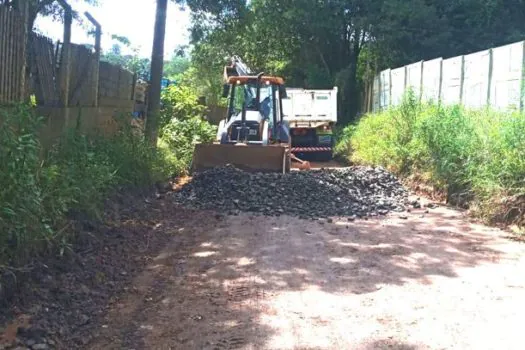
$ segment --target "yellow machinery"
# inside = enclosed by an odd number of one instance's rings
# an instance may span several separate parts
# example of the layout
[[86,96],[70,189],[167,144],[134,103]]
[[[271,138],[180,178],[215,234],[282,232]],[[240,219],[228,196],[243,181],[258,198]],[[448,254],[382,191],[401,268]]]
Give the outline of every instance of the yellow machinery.
[[288,125],[283,119],[283,108],[282,99],[287,97],[283,79],[279,77],[266,76],[262,73],[255,75],[250,70],[238,57],[233,57],[232,66],[226,66],[224,72],[225,83],[222,97],[228,98],[228,109],[225,119],[220,122],[215,143],[211,144],[199,144],[195,147],[192,170],[199,171],[219,166],[230,164],[247,171],[286,173],[290,171],[292,158],[307,166],[305,162],[300,161],[291,155],[290,134]]

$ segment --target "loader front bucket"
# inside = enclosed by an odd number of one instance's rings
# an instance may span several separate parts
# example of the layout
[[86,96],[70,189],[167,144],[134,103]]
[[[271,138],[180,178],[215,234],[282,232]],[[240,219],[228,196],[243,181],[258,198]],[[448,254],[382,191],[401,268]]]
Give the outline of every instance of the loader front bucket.
[[192,172],[198,172],[220,166],[224,166],[229,164],[248,172],[263,172],[286,173],[290,171],[290,152],[288,147],[280,145],[274,145],[264,146],[260,145],[240,144],[235,145],[229,144],[197,144],[195,147],[192,168]]

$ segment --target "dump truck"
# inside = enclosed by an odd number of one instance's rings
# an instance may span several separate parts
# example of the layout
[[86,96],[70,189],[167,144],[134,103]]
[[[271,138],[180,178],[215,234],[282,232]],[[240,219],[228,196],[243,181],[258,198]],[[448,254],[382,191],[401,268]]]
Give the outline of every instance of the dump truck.
[[230,164],[247,171],[285,173],[290,171],[292,158],[304,167],[308,167],[308,163],[300,160],[290,153],[290,137],[288,125],[283,118],[283,99],[287,97],[284,81],[281,77],[267,76],[263,72],[255,74],[239,57],[233,56],[231,65],[224,68],[224,76],[223,97],[228,98],[228,108],[225,118],[220,121],[217,134],[216,142],[212,144],[197,144],[195,148],[192,167],[192,171],[201,171],[206,169]]
[[338,90],[335,86],[332,90],[317,90],[298,88],[287,88],[287,97],[283,99],[283,104],[284,120],[289,124],[291,139],[291,152],[299,157],[304,157],[307,155],[312,155],[318,160],[327,161],[332,159],[334,143],[334,138],[333,131],[338,119],[337,106],[337,98]]

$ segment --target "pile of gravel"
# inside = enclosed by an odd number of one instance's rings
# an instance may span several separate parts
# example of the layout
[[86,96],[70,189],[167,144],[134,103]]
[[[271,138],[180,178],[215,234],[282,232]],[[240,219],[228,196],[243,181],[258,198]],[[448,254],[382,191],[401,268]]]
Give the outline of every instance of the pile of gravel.
[[188,207],[203,209],[211,209],[235,214],[241,211],[276,216],[287,214],[304,218],[325,218],[331,216],[362,217],[384,215],[392,211],[404,211],[408,193],[392,174],[381,168],[357,167],[303,171],[296,171],[286,174],[248,173],[231,166],[227,166],[209,170],[195,175],[191,182],[172,194],[175,201]]

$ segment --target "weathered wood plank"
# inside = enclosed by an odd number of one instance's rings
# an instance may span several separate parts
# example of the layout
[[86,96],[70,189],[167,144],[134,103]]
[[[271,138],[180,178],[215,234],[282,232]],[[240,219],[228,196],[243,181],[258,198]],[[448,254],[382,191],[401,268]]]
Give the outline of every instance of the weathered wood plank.
[[25,41],[26,29],[24,25],[25,21],[19,12],[5,6],[0,6],[0,103],[9,103],[21,101],[24,95],[23,90],[24,86],[25,48]]

